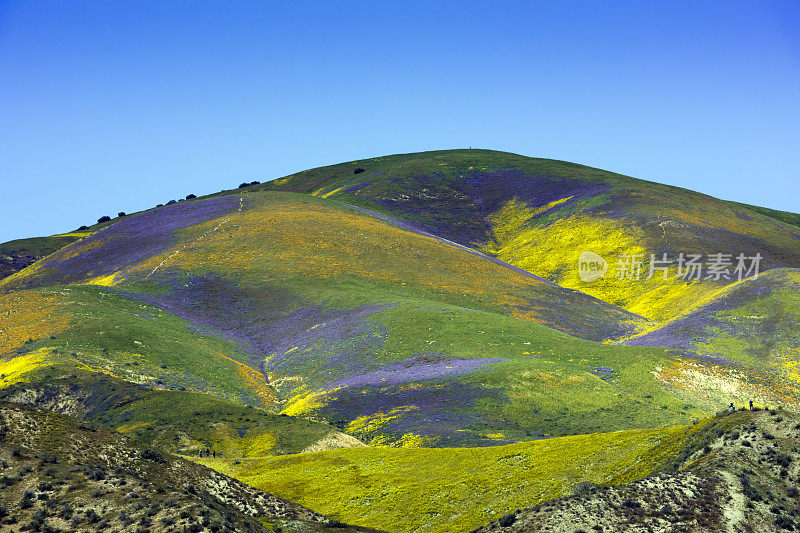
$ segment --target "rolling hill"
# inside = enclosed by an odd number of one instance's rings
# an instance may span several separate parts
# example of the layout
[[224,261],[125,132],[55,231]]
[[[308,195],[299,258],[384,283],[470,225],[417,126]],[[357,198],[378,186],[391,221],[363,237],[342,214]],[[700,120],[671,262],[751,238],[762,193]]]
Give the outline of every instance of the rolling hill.
[[580,483],[613,484],[635,480],[667,468],[675,458],[694,445],[708,422],[696,426],[600,433],[554,438],[492,447],[472,448],[402,448],[370,447],[245,460],[238,464],[222,459],[201,459],[201,463],[267,491],[272,491],[316,509],[324,509],[332,517],[369,526],[404,532],[435,532],[466,531],[503,516],[511,510],[570,494]]
[[720,397],[721,391],[734,391],[737,396],[748,396],[762,404],[799,406],[800,401],[795,384],[800,380],[797,368],[800,351],[800,339],[797,326],[800,322],[800,271],[796,269],[776,269],[727,287],[698,309],[669,323],[654,331],[627,341],[628,345],[661,346],[690,356],[663,371],[663,378],[674,382],[694,396]]
[[40,337],[29,342],[26,333],[8,341],[6,350],[20,350],[43,365],[69,358],[95,371],[110,372],[123,379],[160,388],[201,392],[294,415],[312,416],[370,442],[437,445],[492,444],[555,435],[686,422],[702,415],[695,404],[669,396],[650,375],[650,368],[673,360],[664,350],[613,347],[595,342],[642,332],[647,320],[574,290],[568,290],[484,256],[333,201],[293,193],[253,192],[175,204],[129,217],[63,249],[0,283],[0,300],[19,325],[32,325],[35,316],[46,314],[45,324],[36,328]]
[[[305,171],[256,187],[297,191],[330,198],[397,217],[466,246],[485,251],[502,260],[564,286],[576,289],[661,323],[727,284],[730,280],[700,279],[698,284],[674,278],[677,268],[673,263],[667,284],[657,277],[636,283],[614,279],[614,266],[619,254],[643,254],[645,273],[652,253],[661,260],[664,253],[673,262],[679,254],[762,254],[761,270],[796,266],[800,258],[800,233],[796,215],[725,201],[685,189],[658,184],[576,164],[484,150],[453,150],[374,158]],[[578,256],[586,249],[599,254],[612,265],[607,278],[594,283],[582,283],[577,275]],[[365,170],[353,175],[355,169]]]
[[[147,446],[182,455],[344,521],[390,530],[443,531],[446,523],[475,528],[524,505],[566,495],[581,479],[607,485],[634,480],[663,468],[682,452],[709,415],[733,402],[797,408],[800,392],[797,318],[800,248],[798,217],[570,163],[484,150],[453,150],[389,156],[333,165],[122,216],[76,233],[0,245],[13,264],[0,280],[0,399],[33,405],[101,425]],[[705,264],[696,279],[677,277],[679,256],[729,254],[727,277]],[[607,261],[606,277],[583,282],[578,257],[587,250]],[[734,258],[738,253],[760,257],[759,270],[737,278]],[[626,254],[642,258],[640,279],[632,279],[616,260]],[[469,468],[487,470],[483,492],[465,489],[477,480]],[[456,503],[443,507],[439,494],[450,494]],[[25,250],[35,262],[20,269]]]

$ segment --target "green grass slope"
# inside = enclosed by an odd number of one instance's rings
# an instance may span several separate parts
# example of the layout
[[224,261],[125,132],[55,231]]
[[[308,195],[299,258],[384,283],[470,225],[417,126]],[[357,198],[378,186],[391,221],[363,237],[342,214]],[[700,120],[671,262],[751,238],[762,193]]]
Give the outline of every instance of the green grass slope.
[[195,454],[209,450],[232,457],[269,453],[297,453],[309,447],[331,447],[361,444],[326,425],[265,412],[279,410],[278,397],[261,372],[248,366],[249,357],[233,343],[197,331],[194,325],[167,312],[96,286],[68,286],[18,292],[0,297],[0,396],[98,422],[174,453]]
[[205,394],[153,389],[118,379],[103,373],[51,366],[31,372],[25,380],[0,389],[0,400],[35,405],[41,408],[101,424],[143,443],[172,453],[188,456],[218,455],[232,460],[253,456],[275,455],[350,446],[364,446],[360,442],[327,425],[299,418],[276,414]]
[[[274,458],[252,459],[236,464],[222,460],[201,460],[204,464],[262,489],[276,492],[342,520],[395,532],[438,532],[467,531],[520,507],[570,494],[579,483],[613,484],[634,480],[666,467],[697,438],[705,423],[690,427],[678,427],[661,430],[641,430],[565,437],[479,449],[410,449],[379,447],[331,451]],[[334,487],[338,494],[332,498],[329,489]]]
[[273,406],[276,396],[261,374],[246,365],[247,357],[237,345],[216,336],[202,333],[191,323],[156,307],[114,292],[104,287],[88,285],[56,287],[17,292],[0,297],[0,312],[4,313],[0,333],[0,355],[4,356],[1,365],[9,367],[4,380],[7,384],[38,368],[51,365],[107,373],[124,380],[157,388],[202,392],[252,405]]
[[6,278],[61,248],[70,244],[90,234],[90,232],[77,232],[47,237],[38,237],[15,240],[0,244],[0,279]]
[[743,208],[769,217],[786,223],[791,225],[800,227],[800,214],[783,211],[736,202],[729,202],[733,205],[739,208]]

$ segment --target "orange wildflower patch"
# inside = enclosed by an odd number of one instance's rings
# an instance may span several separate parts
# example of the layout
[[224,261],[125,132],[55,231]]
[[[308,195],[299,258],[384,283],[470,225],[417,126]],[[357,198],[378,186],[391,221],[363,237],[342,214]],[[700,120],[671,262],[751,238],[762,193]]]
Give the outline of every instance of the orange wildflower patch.
[[515,302],[497,302],[497,294],[512,292],[528,295],[541,282],[464,251],[457,251],[433,238],[395,227],[367,214],[353,213],[332,205],[283,201],[278,203],[266,202],[248,210],[228,216],[223,226],[217,219],[185,230],[184,238],[192,243],[163,253],[138,266],[141,272],[151,269],[177,253],[170,262],[187,269],[199,269],[223,272],[234,270],[268,271],[270,276],[290,278],[305,276],[326,279],[346,274],[377,281],[415,286],[434,293],[467,294],[487,303],[511,309],[524,300],[517,297]]
[[7,356],[30,340],[35,340],[53,335],[65,330],[69,324],[70,315],[60,312],[62,303],[58,295],[42,293],[38,291],[22,291],[0,296],[0,356]]
[[652,373],[658,381],[674,390],[681,391],[693,397],[702,399],[721,408],[732,402],[738,405],[745,405],[751,400],[760,405],[776,406],[780,405],[797,410],[800,406],[800,391],[795,384],[772,373],[759,371],[748,367],[708,363],[690,359],[679,359],[664,367],[658,368]]
[[238,374],[249,389],[254,392],[264,405],[274,406],[278,401],[278,396],[268,382],[262,373],[223,354],[218,354],[222,357],[234,363],[236,366]]

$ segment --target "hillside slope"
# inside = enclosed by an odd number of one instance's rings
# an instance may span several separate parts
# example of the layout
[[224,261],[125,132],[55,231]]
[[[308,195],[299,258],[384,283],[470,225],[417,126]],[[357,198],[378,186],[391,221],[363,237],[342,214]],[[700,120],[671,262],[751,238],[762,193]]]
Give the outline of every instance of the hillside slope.
[[[289,285],[301,277],[328,281],[345,275],[375,284],[386,284],[383,290],[410,296],[424,296],[449,303],[523,317],[587,339],[602,340],[633,332],[645,322],[641,318],[574,291],[564,289],[526,273],[465,250],[330,201],[283,193],[246,194],[239,197],[227,196],[172,205],[128,217],[56,253],[23,272],[0,282],[0,292],[67,284],[96,284],[123,288],[175,280],[181,273],[199,270],[216,273],[218,277],[240,275],[243,281],[265,275],[260,284]],[[273,291],[288,290],[278,285]],[[304,287],[289,287],[297,292]]]
[[567,290],[476,253],[332,201],[290,193],[250,193],[175,204],[125,218],[56,253],[0,283],[0,304],[6,312],[2,352],[28,358],[27,370],[38,364],[74,365],[152,387],[200,392],[293,415],[313,416],[369,442],[433,445],[494,444],[547,436],[686,422],[702,415],[701,405],[668,395],[649,374],[652,366],[669,364],[673,358],[663,350],[606,346],[578,338],[602,340],[642,332],[646,320],[576,291]]
[[76,232],[48,237],[38,237],[15,240],[0,244],[0,280],[17,272],[65,246],[74,242],[88,235],[88,233]]
[[92,372],[54,365],[31,372],[25,380],[0,389],[0,400],[28,404],[106,426],[145,444],[176,454],[201,457],[212,454],[234,460],[252,456],[277,455],[343,447],[364,446],[361,442],[324,424],[290,416],[274,414],[232,401],[223,400],[207,394],[153,389],[116,378],[101,372]]
[[654,331],[626,341],[630,345],[664,347],[690,356],[661,371],[661,378],[677,385],[696,397],[720,397],[721,390],[743,399],[747,397],[763,405],[783,405],[795,409],[800,408],[800,398],[796,385],[800,379],[800,339],[797,326],[800,322],[800,269],[775,269],[759,276],[729,286],[698,309],[669,323]]
[[238,464],[224,459],[201,459],[200,462],[252,485],[303,503],[338,519],[399,533],[446,533],[469,530],[532,502],[540,502],[568,494],[581,482],[613,484],[634,480],[664,468],[692,442],[705,423],[694,426],[571,436],[494,447],[447,449],[375,447],[326,451],[317,453],[248,459]]
[[[731,402],[800,407],[799,348],[797,339],[800,232],[793,214],[738,204],[574,164],[481,150],[458,150],[382,157],[315,169],[272,181],[163,206],[89,227],[77,239],[0,281],[0,399],[29,404],[97,423],[142,445],[180,454],[344,520],[392,530],[444,531],[480,526],[516,508],[567,495],[580,480],[613,485],[669,468],[713,441],[702,418]],[[651,279],[616,279],[618,254],[740,254],[761,254],[760,277],[702,276],[695,280],[675,278],[676,264]],[[722,472],[671,479],[671,488],[696,492],[691,524],[722,524],[716,506]],[[578,277],[578,255],[593,250],[609,262],[606,277],[587,283]],[[605,509],[613,528],[634,516],[616,505]],[[644,482],[611,493],[608,502],[649,486]],[[564,518],[531,511],[532,523]],[[773,518],[761,511],[758,526]]]

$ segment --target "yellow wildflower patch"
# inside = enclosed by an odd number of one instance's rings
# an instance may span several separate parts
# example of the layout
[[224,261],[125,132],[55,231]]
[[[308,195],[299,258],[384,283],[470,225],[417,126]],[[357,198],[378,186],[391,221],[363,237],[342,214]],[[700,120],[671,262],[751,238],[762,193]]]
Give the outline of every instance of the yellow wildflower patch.
[[23,380],[24,376],[30,372],[46,365],[47,354],[45,350],[41,349],[33,352],[8,359],[4,359],[0,360],[0,375],[4,376],[0,380],[0,386],[5,387]]
[[[676,268],[671,268],[665,281],[662,271],[658,271],[648,280],[648,267],[651,251],[647,248],[644,233],[634,223],[594,216],[576,215],[556,220],[543,229],[527,223],[544,209],[550,209],[551,205],[532,208],[515,199],[509,202],[496,213],[489,217],[497,242],[489,242],[482,248],[485,252],[567,288],[576,289],[655,321],[665,321],[675,316],[677,309],[683,310],[719,290],[719,285],[708,283],[692,283],[676,278]],[[592,251],[607,260],[609,268],[604,278],[588,283],[580,280],[578,266],[579,255],[585,251]],[[637,279],[626,278],[617,266],[618,258],[623,255],[638,256],[645,262]]]
[[427,437],[413,433],[406,433],[401,438],[400,447],[409,448],[416,448],[429,447],[434,445],[437,439],[433,437]]
[[339,389],[331,389],[333,390],[309,391],[292,398],[288,404],[282,409],[281,414],[285,414],[291,416],[298,416],[306,414],[319,408],[325,405],[324,398]]
[[395,408],[387,412],[381,412],[359,417],[350,422],[347,428],[347,432],[362,433],[366,433],[376,431],[391,421],[396,419],[408,412],[419,409],[417,406],[409,405]]
[[109,287],[112,287],[119,283],[120,280],[115,279],[119,276],[119,272],[115,272],[109,275],[96,277],[88,281],[87,284]]
[[236,365],[237,372],[245,384],[256,394],[263,404],[269,406],[273,405],[277,402],[278,397],[274,390],[269,384],[264,375],[260,372],[221,353],[218,353],[219,356],[230,361]]

